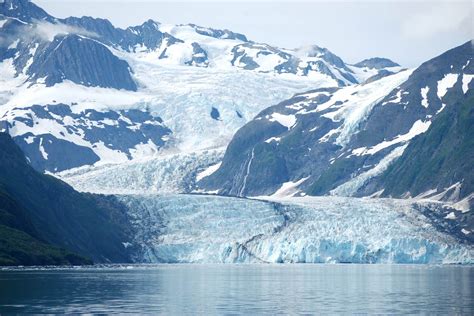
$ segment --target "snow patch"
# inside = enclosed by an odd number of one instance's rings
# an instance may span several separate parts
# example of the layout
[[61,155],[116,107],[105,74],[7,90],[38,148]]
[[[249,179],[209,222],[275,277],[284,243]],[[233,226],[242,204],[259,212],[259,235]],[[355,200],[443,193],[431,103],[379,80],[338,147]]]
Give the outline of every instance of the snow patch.
[[[412,70],[406,70],[396,74],[388,76],[376,81],[363,85],[357,85],[345,87],[335,92],[330,100],[317,106],[316,109],[310,111],[303,109],[297,112],[297,114],[305,114],[323,111],[334,108],[334,110],[324,114],[323,116],[328,118],[335,122],[343,122],[341,126],[336,130],[331,131],[327,137],[326,135],[319,141],[326,141],[333,133],[339,133],[335,143],[344,147],[349,142],[351,137],[358,129],[361,123],[368,116],[375,105],[377,104],[399,85],[406,81],[412,72]],[[344,106],[332,107],[336,101],[344,102]]]
[[352,196],[371,179],[378,175],[382,174],[392,163],[402,155],[407,145],[403,145],[398,147],[393,150],[387,155],[381,159],[379,163],[372,168],[358,175],[346,182],[340,185],[334,189],[330,191],[330,195],[343,196]]
[[449,214],[445,216],[445,219],[455,220],[456,218],[456,216],[454,212],[450,212]]
[[462,81],[462,89],[464,94],[466,94],[469,89],[469,84],[474,77],[474,75],[467,74],[463,74]]
[[196,175],[196,181],[199,181],[206,177],[210,176],[212,174],[218,170],[222,163],[223,162],[219,162],[210,166],[204,170],[200,172]]
[[429,86],[425,86],[427,87],[421,88],[421,94],[422,98],[421,105],[426,108],[428,108],[429,105],[427,95],[429,91]]
[[437,94],[439,99],[441,100],[447,92],[447,90],[453,87],[457,81],[459,74],[456,74],[450,73],[445,75],[442,79],[438,81],[437,86]]
[[457,210],[462,212],[463,213],[469,212],[470,210],[470,205],[474,199],[474,193],[471,193],[471,194],[467,196],[461,200],[451,205],[451,207],[452,207]]
[[275,121],[284,126],[290,129],[296,124],[296,119],[295,115],[286,115],[278,113],[272,113],[269,119],[269,121],[275,122]]
[[299,192],[298,187],[300,185],[310,177],[306,177],[296,181],[290,181],[283,183],[281,187],[274,193],[271,196],[276,198],[289,197],[293,196]]
[[393,139],[389,141],[385,141],[369,148],[363,147],[352,150],[352,154],[357,155],[372,155],[384,149],[399,143],[403,143],[409,141],[414,137],[418,135],[426,132],[431,124],[431,121],[427,121],[423,122],[422,120],[417,120],[406,134],[398,135]]
[[269,139],[265,140],[265,143],[270,143],[274,141],[278,143],[280,142],[281,138],[282,137],[270,137],[272,138],[267,138]]
[[48,155],[43,146],[43,138],[41,138],[40,141],[39,146],[39,150],[42,155],[42,156],[44,160],[48,160]]

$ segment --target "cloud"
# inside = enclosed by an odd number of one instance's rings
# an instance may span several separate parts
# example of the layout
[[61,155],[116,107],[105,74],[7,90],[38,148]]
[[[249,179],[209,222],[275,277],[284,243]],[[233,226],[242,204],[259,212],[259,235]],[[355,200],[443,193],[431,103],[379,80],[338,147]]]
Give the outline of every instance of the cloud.
[[8,47],[18,41],[29,43],[38,41],[47,42],[53,41],[55,36],[62,35],[75,34],[93,38],[97,38],[99,37],[96,33],[88,31],[82,28],[59,23],[52,23],[41,20],[37,20],[32,24],[24,24],[14,29],[12,33],[0,32],[0,47]]
[[37,21],[34,26],[30,31],[34,33],[34,35],[44,41],[52,41],[55,36],[59,35],[76,34],[85,36],[90,37],[98,37],[98,35],[78,27],[67,25],[60,23],[55,24],[44,21]]
[[427,2],[423,9],[405,19],[401,25],[403,36],[410,39],[428,39],[433,38],[442,33],[448,33],[458,31],[464,29],[472,35],[473,31],[472,28],[473,10],[471,2],[457,1],[439,1],[437,2]]

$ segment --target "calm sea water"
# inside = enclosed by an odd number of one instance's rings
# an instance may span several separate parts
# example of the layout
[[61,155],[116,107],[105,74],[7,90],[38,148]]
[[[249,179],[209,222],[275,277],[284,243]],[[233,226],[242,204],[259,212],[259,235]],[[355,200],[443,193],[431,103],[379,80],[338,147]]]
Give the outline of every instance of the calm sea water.
[[0,313],[10,312],[29,313],[135,313],[211,315],[216,314],[267,314],[271,315],[286,314],[335,314],[339,313],[386,314],[474,314],[474,267],[449,266],[393,265],[159,265],[155,266],[102,267],[98,268],[35,270],[16,270],[0,271]]

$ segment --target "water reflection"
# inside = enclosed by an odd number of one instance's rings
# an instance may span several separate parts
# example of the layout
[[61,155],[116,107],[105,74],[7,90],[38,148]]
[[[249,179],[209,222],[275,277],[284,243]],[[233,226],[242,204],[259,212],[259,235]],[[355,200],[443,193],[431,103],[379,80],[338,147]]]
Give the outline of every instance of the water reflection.
[[0,312],[34,312],[61,313],[86,312],[90,313],[133,312],[150,312],[164,314],[307,314],[330,313],[405,313],[474,314],[474,267],[452,266],[385,265],[161,265],[157,266],[136,266],[132,269],[109,268],[95,269],[30,271],[0,271]]

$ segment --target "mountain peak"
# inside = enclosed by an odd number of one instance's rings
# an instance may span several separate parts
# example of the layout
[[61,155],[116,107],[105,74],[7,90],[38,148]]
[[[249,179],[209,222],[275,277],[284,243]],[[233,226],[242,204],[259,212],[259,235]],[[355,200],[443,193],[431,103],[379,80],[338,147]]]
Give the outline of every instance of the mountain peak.
[[21,20],[25,22],[30,22],[33,20],[45,20],[50,21],[55,19],[45,11],[33,3],[29,0],[4,0],[3,3],[0,3],[0,14],[3,14],[4,16],[16,18]]
[[148,20],[144,22],[141,26],[144,26],[153,27],[157,30],[158,30],[161,23],[152,19],[148,19]]
[[194,28],[197,33],[203,35],[221,39],[233,39],[240,40],[244,42],[248,42],[248,41],[247,37],[243,34],[234,32],[227,29],[222,29],[224,30],[205,27],[194,24],[190,23],[192,24],[187,24],[191,27]]
[[379,69],[390,67],[399,67],[400,65],[387,58],[375,57],[371,58],[365,59],[355,64],[354,65],[354,66],[362,68],[362,67],[366,67],[370,68]]

